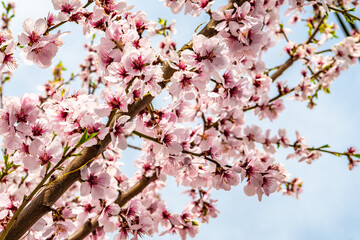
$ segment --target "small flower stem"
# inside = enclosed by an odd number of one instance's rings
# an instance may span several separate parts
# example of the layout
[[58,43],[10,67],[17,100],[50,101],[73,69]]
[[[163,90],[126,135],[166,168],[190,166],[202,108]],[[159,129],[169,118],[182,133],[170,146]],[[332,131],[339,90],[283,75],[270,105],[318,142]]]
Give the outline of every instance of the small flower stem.
[[129,144],[127,144],[128,146],[129,147],[136,150],[140,150],[141,152],[142,148]]
[[107,122],[106,127],[109,127],[111,122],[112,122],[113,118],[116,116],[117,110],[115,109],[113,109],[110,114],[109,117],[108,121]]
[[155,120],[155,117],[151,106],[151,102],[148,106],[147,104],[147,108],[150,114],[152,120]]
[[44,177],[42,180],[35,188],[30,194],[29,196],[24,196],[23,202],[22,203],[17,210],[14,215],[4,229],[0,237],[0,240],[6,239],[5,238],[9,230],[13,224],[14,222],[22,211],[35,195],[43,186],[45,183],[50,177],[65,160],[70,157],[76,149],[74,147],[69,153],[64,156],[63,157]]
[[[61,26],[69,21],[70,20],[66,20],[64,21],[63,21],[47,29],[45,33],[43,34],[45,35],[49,33],[51,31]],[[87,8],[93,1],[94,3],[94,0],[88,0],[88,1],[83,7],[83,8]]]
[[348,37],[350,36],[350,34],[347,28],[341,18],[338,12],[335,12],[335,15],[338,21],[339,22],[342,29],[345,35]]
[[45,35],[49,33],[51,31],[59,27],[68,22],[68,20],[64,21],[63,21],[47,29],[45,33],[43,34]]
[[340,9],[330,6],[328,6],[328,8],[336,12],[338,12],[344,15],[346,15],[357,20],[360,20],[360,18],[356,16],[349,13],[349,10],[344,9]]
[[[356,154],[350,154],[346,152],[339,152],[327,150],[324,149],[324,147],[316,147],[318,148],[313,147],[309,147],[307,148],[306,149],[306,150],[311,151],[317,151],[330,154],[338,157],[343,156],[353,156]],[[294,148],[294,149],[299,148],[299,145],[295,144],[288,144],[288,146]]]
[[[215,160],[203,155],[202,153],[196,153],[185,150],[182,150],[182,153],[187,154],[189,154],[193,156],[200,157],[200,158],[202,157],[207,160],[215,164],[216,164],[217,167],[221,167],[220,163],[219,163]],[[133,135],[134,134],[140,137],[157,143],[162,145],[164,144],[157,139],[144,134],[137,131],[133,131]],[[231,166],[227,165],[224,166],[231,168]]]
[[155,142],[159,144],[163,144],[157,139],[144,134],[137,131],[133,131],[132,133],[142,138]]
[[[282,75],[282,73],[286,71],[298,58],[292,56],[283,64],[276,69],[278,70],[269,77],[271,77],[273,82],[280,76]],[[320,27],[323,23],[324,19],[325,21],[326,16],[323,16],[319,21],[318,25],[316,27],[313,32],[309,37],[304,43],[304,44],[308,44],[311,43],[311,42],[320,29]]]

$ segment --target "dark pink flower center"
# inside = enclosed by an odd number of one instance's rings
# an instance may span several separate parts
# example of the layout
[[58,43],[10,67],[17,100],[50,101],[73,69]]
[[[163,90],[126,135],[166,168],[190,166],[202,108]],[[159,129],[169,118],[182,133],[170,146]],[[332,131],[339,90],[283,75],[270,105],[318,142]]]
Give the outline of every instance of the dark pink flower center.
[[32,132],[34,136],[40,136],[44,133],[44,129],[43,128],[40,124],[35,124],[37,125],[32,126]]
[[85,212],[91,213],[89,212],[93,211],[91,210],[95,208],[89,204],[85,204],[87,205],[83,205],[85,206],[83,207]]
[[74,11],[74,7],[68,3],[64,3],[61,7],[61,11],[68,14],[72,14],[70,13]]
[[129,75],[123,66],[119,69],[118,69],[117,73],[120,77],[125,78],[129,76]]
[[170,215],[171,214],[167,211],[165,209],[162,213],[162,214],[163,219],[169,219]]
[[181,82],[183,88],[190,86],[192,83],[192,78],[185,75],[184,74],[180,81],[180,84]]
[[205,8],[209,3],[209,1],[207,0],[202,0],[199,4],[200,8]]
[[234,97],[240,94],[241,94],[242,90],[241,92],[241,88],[240,90],[237,86],[232,88],[229,90],[229,92],[231,97]]
[[122,126],[119,124],[117,124],[114,128],[113,132],[115,136],[118,136],[122,134],[123,132]]
[[122,105],[118,97],[113,97],[107,104],[113,109],[120,109],[120,108]]
[[68,113],[65,109],[61,111],[59,115],[59,116],[62,120],[66,120],[66,119],[68,115]]
[[166,134],[163,139],[163,142],[167,145],[169,145],[172,141],[173,138],[170,134]]
[[30,33],[28,37],[30,42],[29,45],[31,46],[36,43],[38,42],[41,37],[38,35],[37,34],[37,33],[33,31],[33,32]]
[[22,151],[27,154],[29,154],[29,145],[28,145],[24,143],[22,145]]
[[179,68],[179,70],[185,71],[186,69],[186,64],[183,62],[179,62],[178,66]]
[[145,68],[145,63],[143,59],[142,60],[142,56],[137,57],[139,58],[133,60],[132,63],[134,69],[139,71],[143,70],[144,66]]
[[11,202],[10,206],[8,206],[7,210],[9,210],[13,212],[15,212],[18,208]]
[[14,62],[13,53],[9,53],[11,54],[5,54],[3,61],[4,64],[13,63]]
[[41,165],[44,165],[48,163],[52,158],[53,157],[49,155],[45,152],[40,156],[39,157],[39,158]]
[[206,51],[206,55],[205,56],[201,56],[200,53],[196,53],[196,55],[195,60],[199,62],[206,60],[211,61],[209,62],[213,62],[215,57],[216,57],[213,51],[213,50],[209,51]]
[[255,138],[254,134],[250,133],[245,137],[247,137],[249,141],[254,141],[255,139]]
[[26,123],[27,121],[28,116],[29,118],[29,114],[24,113],[24,111],[22,108],[20,112],[15,114],[16,118],[17,118],[17,122],[19,123],[21,122]]
[[98,183],[98,177],[93,174],[92,173],[89,177],[88,181],[91,187],[94,186],[96,186]]

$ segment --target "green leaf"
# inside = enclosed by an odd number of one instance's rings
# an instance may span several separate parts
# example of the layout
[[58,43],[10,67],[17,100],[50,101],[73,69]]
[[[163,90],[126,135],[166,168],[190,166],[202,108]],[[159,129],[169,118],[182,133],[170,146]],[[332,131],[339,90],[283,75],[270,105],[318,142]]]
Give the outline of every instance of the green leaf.
[[344,14],[344,16],[347,22],[350,22],[348,23],[354,24],[353,18],[346,14]]
[[84,143],[86,142],[87,138],[88,129],[86,128],[82,136],[79,141],[75,147],[76,148],[80,146]]
[[5,165],[7,165],[9,157],[7,153],[6,155],[3,156]]
[[166,20],[163,18],[159,18],[158,23],[161,25],[165,25],[166,24]]
[[95,132],[97,133],[93,133],[89,135],[88,134],[88,129],[86,128],[82,136],[79,141],[76,145],[75,148],[76,148],[80,146],[97,135],[99,133]]
[[10,80],[10,78],[11,77],[7,76],[3,79],[3,83],[4,83]]
[[322,146],[321,145],[320,149],[325,148],[329,148],[331,147],[327,144]]
[[360,159],[360,154],[354,154],[353,156],[359,159]]
[[47,174],[51,166],[51,162],[48,162],[46,166],[46,172]]
[[327,65],[322,69],[327,70],[328,70],[332,65],[333,64],[329,64]]
[[330,92],[329,88],[325,88],[323,89],[325,93],[330,94]]
[[95,133],[91,133],[93,134],[88,135],[88,137],[87,141],[94,137],[99,133],[97,132]]
[[63,156],[65,156],[67,152],[70,148],[70,145],[69,147],[67,142],[65,148],[64,146]]

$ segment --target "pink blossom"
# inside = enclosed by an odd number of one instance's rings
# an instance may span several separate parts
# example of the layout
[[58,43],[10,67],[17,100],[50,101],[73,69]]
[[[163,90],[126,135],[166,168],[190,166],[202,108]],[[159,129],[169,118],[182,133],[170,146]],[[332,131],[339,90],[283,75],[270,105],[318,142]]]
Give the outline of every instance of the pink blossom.
[[110,133],[113,144],[115,147],[116,140],[118,143],[117,145],[120,149],[125,150],[127,146],[127,144],[125,136],[126,135],[130,134],[134,129],[135,128],[135,124],[130,122],[128,122],[129,118],[129,116],[122,116],[118,118],[112,129],[110,129]]
[[59,31],[55,34],[44,35],[48,28],[47,23],[44,19],[39,19],[35,22],[31,19],[26,19],[23,25],[24,33],[19,34],[19,43],[26,46],[21,49],[21,54],[26,64],[30,64],[34,63],[38,65],[42,68],[46,68],[50,66],[52,58],[57,54],[58,47],[62,45],[62,40],[59,38],[63,35]]
[[53,5],[55,10],[59,10],[61,11],[58,16],[57,19],[59,21],[63,21],[68,20],[69,16],[74,13],[81,8],[81,4],[82,4],[80,0],[52,0]]
[[194,35],[193,38],[193,51],[189,50],[182,51],[182,57],[187,60],[188,60],[190,65],[197,66],[198,68],[203,67],[205,71],[214,72],[212,71],[219,70],[225,68],[227,63],[228,63],[228,59],[225,57],[228,50],[226,46],[222,41],[221,37],[216,37],[208,38],[203,35]]
[[120,207],[116,204],[114,203],[110,203],[112,204],[107,205],[102,212],[98,220],[101,227],[102,226],[103,226],[105,231],[107,232],[111,232],[115,231],[116,228],[117,216],[118,215],[120,211]]
[[62,148],[61,143],[56,140],[50,142],[50,139],[47,139],[41,140],[37,137],[30,145],[29,149],[30,155],[29,155],[23,159],[24,166],[28,169],[31,170],[37,169],[38,167],[46,165],[51,163],[55,164],[61,159],[62,155]]
[[9,198],[8,194],[4,193],[0,193],[0,220],[1,220],[8,216],[8,215],[12,215],[17,209],[17,205],[19,205],[18,203],[14,201]]
[[83,181],[80,188],[80,192],[82,196],[86,196],[90,193],[92,197],[96,199],[100,199],[100,198],[104,199],[106,195],[106,190],[109,186],[110,182],[110,176],[107,172],[102,172],[102,166],[97,163],[93,163],[90,168],[86,167],[82,168],[80,174],[81,172],[81,178]]
[[23,45],[27,45],[32,46],[35,44],[39,43],[42,37],[42,36],[46,31],[48,26],[47,25],[46,21],[43,19],[39,19],[35,22],[31,19],[29,18],[24,21],[23,26],[23,30],[27,33],[21,33],[19,36],[19,43]]
[[13,55],[17,45],[15,42],[11,42],[6,48],[4,52],[0,52],[0,64],[1,62],[0,70],[4,70],[3,69],[6,65],[7,67],[10,71],[14,71],[17,67],[17,62]]
[[212,179],[212,184],[215,189],[223,189],[227,191],[231,190],[231,186],[235,186],[239,183],[240,179],[237,173],[231,170],[225,170],[221,168],[220,168],[215,171],[215,175]]

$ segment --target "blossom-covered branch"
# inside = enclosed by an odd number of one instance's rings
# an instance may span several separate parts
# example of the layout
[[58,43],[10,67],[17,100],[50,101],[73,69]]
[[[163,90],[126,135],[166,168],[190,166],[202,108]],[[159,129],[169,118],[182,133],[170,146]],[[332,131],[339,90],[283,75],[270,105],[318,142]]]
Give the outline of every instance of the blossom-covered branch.
[[[290,143],[284,128],[272,135],[270,130],[247,122],[247,112],[252,110],[259,119],[276,119],[285,108],[282,97],[288,96],[296,100],[307,101],[312,108],[321,90],[328,94],[332,81],[360,58],[359,34],[347,37],[331,47],[330,51],[320,49],[323,44],[334,37],[336,28],[324,14],[324,10],[335,7],[328,2],[321,6],[315,3],[289,1],[289,7],[285,14],[291,14],[291,24],[298,22],[303,8],[312,8],[314,14],[306,19],[309,35],[303,44],[292,43],[287,27],[281,23],[281,8],[285,1],[232,0],[216,11],[212,8],[214,0],[165,0],[163,4],[175,14],[182,12],[191,16],[198,16],[204,12],[210,16],[209,22],[182,47],[178,48],[172,38],[176,24],[161,17],[157,23],[147,19],[143,11],[136,12],[124,1],[89,0],[85,5],[79,0],[51,0],[56,12],[38,20],[26,19],[16,41],[9,32],[0,32],[1,72],[14,71],[18,63],[13,54],[18,50],[25,63],[34,64],[41,68],[48,68],[63,44],[62,36],[69,34],[58,29],[67,22],[81,25],[84,35],[91,36],[90,44],[86,44],[87,55],[80,65],[80,72],[65,80],[62,72],[66,70],[61,62],[53,69],[53,79],[43,86],[44,94],[26,94],[21,97],[4,97],[0,117],[0,133],[3,137],[4,161],[0,163],[0,188],[5,190],[0,195],[0,239],[18,239],[24,236],[33,239],[79,239],[87,237],[102,238],[117,230],[116,239],[136,238],[145,234],[151,236],[162,228],[162,234],[175,233],[183,238],[196,236],[200,223],[206,223],[219,213],[211,196],[211,190],[231,190],[242,182],[245,194],[259,200],[278,191],[297,197],[303,187],[300,178],[291,179],[283,164],[275,160],[275,153],[280,146],[294,150],[287,157],[310,163],[324,153],[347,157],[351,169],[357,162],[359,157],[353,147],[342,153],[329,150],[327,145],[316,148],[307,146],[304,139],[297,131],[296,142]],[[174,177],[176,183],[189,189],[190,201],[181,213],[172,213],[160,195],[168,176]],[[276,44],[281,37],[287,41],[283,51],[291,57],[279,67],[267,69],[262,59],[267,50]],[[137,170],[130,176],[123,172],[121,154],[128,147],[140,150],[142,154],[133,161]],[[302,62],[301,77],[290,87],[278,78],[298,60]],[[134,135],[144,139],[140,148],[127,143]],[[70,90],[74,81],[80,81],[81,88],[75,92]],[[163,96],[167,95],[169,101],[152,101]],[[278,94],[270,98],[273,88],[277,88]],[[159,39],[158,51],[152,41]],[[349,9],[350,3],[346,3],[343,9]]]

